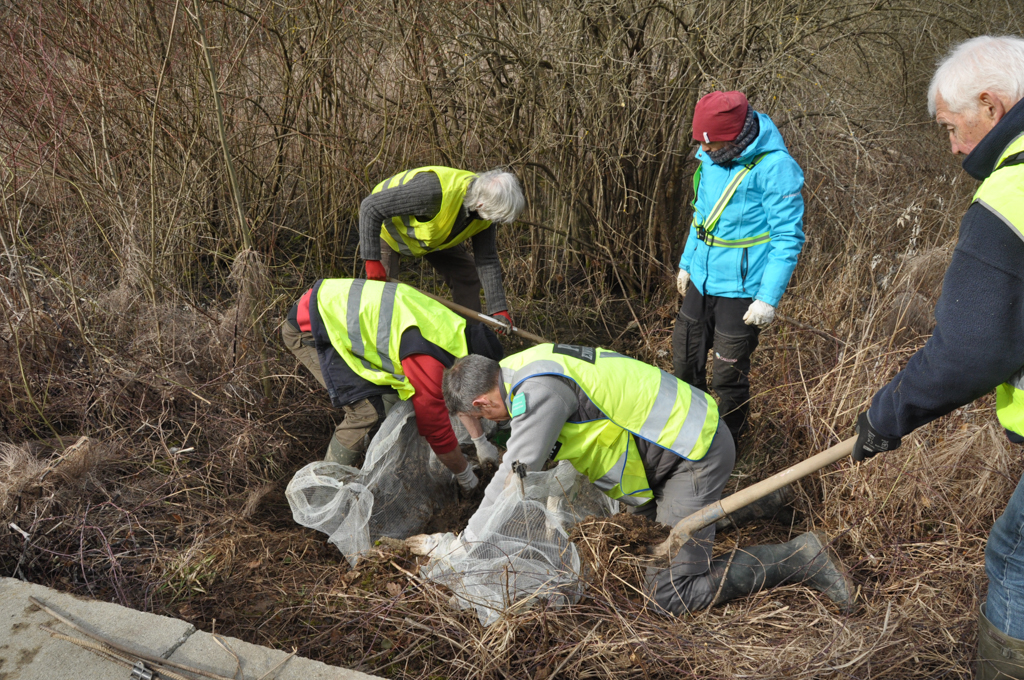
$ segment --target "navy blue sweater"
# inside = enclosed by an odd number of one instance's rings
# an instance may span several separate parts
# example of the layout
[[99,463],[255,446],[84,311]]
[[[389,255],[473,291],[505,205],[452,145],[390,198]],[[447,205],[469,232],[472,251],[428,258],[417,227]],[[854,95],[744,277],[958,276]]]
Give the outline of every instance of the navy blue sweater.
[[[1024,242],[997,216],[978,203],[972,203],[961,222],[958,241],[944,279],[942,293],[935,309],[936,325],[932,336],[899,373],[874,396],[869,413],[870,423],[884,436],[899,437],[988,393],[1024,366]],[[1005,147],[1024,130],[1024,103],[1023,99],[1011,109],[963,161],[963,167],[974,179],[983,180],[989,176]]]

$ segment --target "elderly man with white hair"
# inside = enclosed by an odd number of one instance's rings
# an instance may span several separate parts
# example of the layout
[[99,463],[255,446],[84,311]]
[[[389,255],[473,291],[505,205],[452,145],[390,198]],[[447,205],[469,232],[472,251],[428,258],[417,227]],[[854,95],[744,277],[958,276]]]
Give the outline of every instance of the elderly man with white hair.
[[[984,36],[961,43],[940,63],[929,88],[929,111],[948,133],[953,154],[966,154],[962,167],[981,183],[960,225],[959,239],[944,278],[942,293],[935,310],[936,324],[933,335],[886,386],[875,394],[869,410],[859,415],[853,458],[859,461],[900,446],[903,435],[994,390],[997,396],[997,416],[1012,442],[1024,442],[1024,101],[1024,39]],[[1022,479],[991,531],[984,559],[989,582],[987,600],[979,613],[978,678],[1024,678],[1024,483]]]
[[[510,172],[498,169],[478,174],[468,171],[439,166],[425,166],[401,172],[379,183],[362,202],[360,208],[360,250],[365,263],[367,279],[384,281],[390,276],[397,278],[401,255],[424,257],[442,277],[451,290],[454,302],[481,312],[480,291],[484,290],[489,314],[501,316],[511,326],[498,255],[495,223],[511,223],[520,215],[526,203],[518,179]],[[464,241],[472,238],[473,255],[468,254]]]

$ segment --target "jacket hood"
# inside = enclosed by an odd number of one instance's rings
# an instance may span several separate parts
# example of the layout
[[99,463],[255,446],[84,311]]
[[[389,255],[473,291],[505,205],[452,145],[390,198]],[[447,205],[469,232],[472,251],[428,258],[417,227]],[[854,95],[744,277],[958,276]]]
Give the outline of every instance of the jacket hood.
[[[780,150],[788,152],[781,134],[769,115],[754,110],[759,122],[760,131],[757,137],[743,152],[733,163],[745,163],[762,153]],[[699,146],[695,157],[702,162],[713,162],[710,158]]]

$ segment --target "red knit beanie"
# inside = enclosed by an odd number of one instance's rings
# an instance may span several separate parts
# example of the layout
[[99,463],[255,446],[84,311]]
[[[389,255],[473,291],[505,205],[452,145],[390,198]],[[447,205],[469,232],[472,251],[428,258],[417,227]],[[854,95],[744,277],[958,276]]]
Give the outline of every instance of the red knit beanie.
[[695,108],[693,123],[693,139],[706,143],[720,141],[734,141],[743,128],[749,106],[747,99],[743,93],[738,91],[728,92],[712,92],[700,99]]

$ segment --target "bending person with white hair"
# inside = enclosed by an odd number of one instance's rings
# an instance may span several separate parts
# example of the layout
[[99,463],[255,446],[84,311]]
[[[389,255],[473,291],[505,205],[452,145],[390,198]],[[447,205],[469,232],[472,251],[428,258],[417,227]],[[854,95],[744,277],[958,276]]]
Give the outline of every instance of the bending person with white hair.
[[[936,324],[932,337],[909,360],[905,368],[875,394],[869,409],[857,417],[858,439],[852,455],[857,462],[900,446],[902,436],[995,390],[997,417],[1011,442],[1024,443],[1024,101],[1024,39],[983,36],[961,43],[940,64],[929,87],[929,111],[948,133],[953,154],[966,154],[961,166],[981,184],[961,222],[958,239],[935,311]],[[979,613],[978,679],[1024,678],[1024,483],[1022,479],[991,531],[984,555],[989,591]]]
[[[489,314],[501,316],[511,325],[498,255],[495,223],[511,223],[520,215],[526,203],[518,179],[510,172],[498,169],[478,174],[468,171],[439,166],[427,166],[401,172],[379,183],[362,202],[360,208],[360,250],[365,263],[367,279],[385,280],[390,276],[397,279],[401,255],[424,257],[450,287],[454,302],[481,312],[480,292],[483,287]],[[468,253],[464,241],[472,238],[473,256]]]

